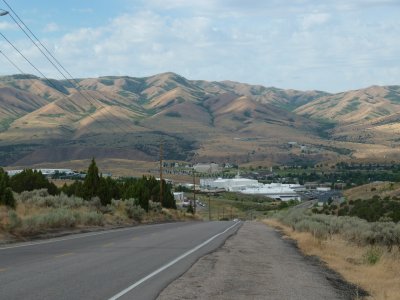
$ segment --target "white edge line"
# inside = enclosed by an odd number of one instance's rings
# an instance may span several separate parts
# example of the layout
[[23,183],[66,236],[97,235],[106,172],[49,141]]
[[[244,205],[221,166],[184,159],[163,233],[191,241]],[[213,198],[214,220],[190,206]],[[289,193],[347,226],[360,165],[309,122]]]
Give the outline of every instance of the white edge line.
[[[26,243],[11,246],[3,247],[0,246],[0,251],[8,249],[9,249],[32,246],[46,244],[58,242],[72,240],[77,239],[94,236],[123,231],[132,230],[140,228],[144,228],[142,227],[134,226],[132,227],[124,228],[107,230],[99,232],[89,233],[82,233],[77,236],[70,237],[64,238],[55,238],[44,241],[38,242],[24,242]],[[155,224],[153,225],[147,225],[150,226],[160,226],[165,224]]]
[[186,257],[204,246],[219,236],[225,233],[237,225],[241,223],[240,222],[236,222],[236,223],[226,229],[222,232],[218,233],[202,243],[188,251],[156,270],[128,287],[117,294],[108,299],[109,300],[115,300],[121,297],[144,282],[158,274],[173,265]]

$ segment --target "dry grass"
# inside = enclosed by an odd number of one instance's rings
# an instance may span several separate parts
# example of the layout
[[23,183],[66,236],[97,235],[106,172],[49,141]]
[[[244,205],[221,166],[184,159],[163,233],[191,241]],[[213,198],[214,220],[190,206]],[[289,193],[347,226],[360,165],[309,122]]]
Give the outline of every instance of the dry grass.
[[365,262],[365,254],[368,248],[351,245],[337,235],[325,241],[321,241],[314,238],[311,233],[293,231],[290,227],[286,226],[275,220],[269,219],[262,221],[266,224],[280,229],[288,237],[297,241],[298,246],[304,254],[317,256],[326,263],[329,267],[342,275],[346,280],[359,286],[369,292],[370,296],[365,299],[384,300],[399,299],[400,295],[400,254],[397,250],[393,253],[384,252],[381,258],[376,264],[372,265]]
[[148,213],[134,204],[131,200],[122,201],[120,200],[114,201],[106,207],[100,206],[98,200],[86,201],[79,198],[75,197],[39,195],[41,191],[35,191],[23,196],[17,194],[17,209],[13,210],[4,206],[0,206],[0,242],[4,240],[17,240],[21,238],[58,231],[100,227],[129,226],[140,223],[142,224],[186,220],[191,220],[197,218],[179,210],[165,209],[154,203],[150,205],[150,209]]
[[[211,220],[231,219],[238,218],[246,219],[247,217],[246,213],[240,210],[234,206],[235,202],[230,200],[218,199],[211,197],[209,202],[208,197],[204,195],[196,195],[196,199],[204,203],[206,206],[203,207],[198,205],[197,208],[197,214],[201,219],[205,220],[209,220],[209,216],[211,215]],[[211,208],[209,212],[209,204]]]
[[360,186],[349,189],[344,192],[344,196],[349,200],[366,199],[370,199],[376,195],[382,198],[388,197],[399,196],[400,194],[400,183],[382,182],[375,182]]

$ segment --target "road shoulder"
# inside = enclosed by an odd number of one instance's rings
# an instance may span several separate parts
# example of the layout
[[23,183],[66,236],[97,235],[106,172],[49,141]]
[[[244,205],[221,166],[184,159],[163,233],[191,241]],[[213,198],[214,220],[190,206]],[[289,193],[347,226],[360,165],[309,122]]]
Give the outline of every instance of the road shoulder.
[[218,250],[203,257],[196,263],[182,276],[169,285],[159,296],[158,300],[175,299],[350,299],[354,298],[356,291],[344,282],[337,273],[333,272],[325,267],[316,259],[303,256],[292,241],[283,239],[276,230],[263,224],[255,222],[245,222],[236,234],[227,240],[225,244]]

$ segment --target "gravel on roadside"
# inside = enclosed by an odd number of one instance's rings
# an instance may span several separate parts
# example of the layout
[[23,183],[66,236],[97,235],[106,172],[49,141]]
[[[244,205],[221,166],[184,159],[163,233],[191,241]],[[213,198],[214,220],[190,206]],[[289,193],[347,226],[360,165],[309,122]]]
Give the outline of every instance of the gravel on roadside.
[[336,273],[326,268],[318,259],[305,257],[300,252],[293,241],[282,239],[281,235],[274,229],[258,222],[245,222],[236,234],[227,240],[223,246],[214,252],[203,257],[184,274],[163,290],[157,299],[161,300],[182,299],[275,299],[280,300],[291,299],[308,300],[353,299],[357,297],[357,287],[347,283]]

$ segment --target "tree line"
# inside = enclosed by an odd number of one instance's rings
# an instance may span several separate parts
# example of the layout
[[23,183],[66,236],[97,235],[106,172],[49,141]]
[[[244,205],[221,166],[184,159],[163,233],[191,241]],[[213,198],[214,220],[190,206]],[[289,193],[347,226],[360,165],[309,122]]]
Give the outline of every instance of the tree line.
[[60,188],[50,181],[39,171],[26,169],[10,178],[4,170],[0,167],[0,205],[6,205],[15,208],[15,201],[12,191],[19,193],[32,190],[46,188],[51,195],[63,193],[69,196],[77,196],[89,201],[94,197],[98,197],[103,206],[110,204],[112,199],[120,199],[124,200],[134,198],[143,209],[148,211],[149,207],[149,201],[160,202],[162,207],[176,209],[176,203],[172,191],[172,186],[163,180],[162,183],[162,199],[160,199],[160,182],[153,176],[148,177],[144,176],[140,178],[132,178],[121,180],[112,179],[111,177],[104,177],[101,175],[94,159],[92,159],[87,171],[87,173],[83,181],[76,181],[69,185],[65,184]]

